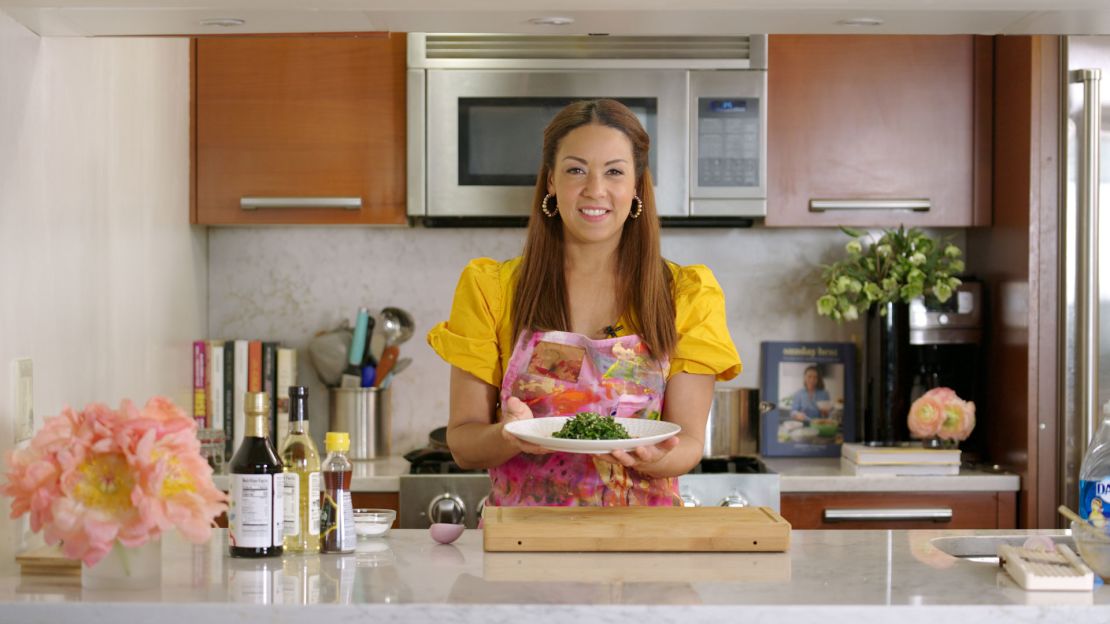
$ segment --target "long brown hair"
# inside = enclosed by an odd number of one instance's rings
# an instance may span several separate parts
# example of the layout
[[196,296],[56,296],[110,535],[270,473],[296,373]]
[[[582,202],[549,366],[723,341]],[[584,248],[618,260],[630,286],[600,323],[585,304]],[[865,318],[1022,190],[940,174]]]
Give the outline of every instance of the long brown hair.
[[[564,267],[564,231],[561,217],[547,218],[540,210],[559,145],[568,132],[588,124],[599,124],[619,130],[631,141],[636,179],[636,193],[642,201],[642,212],[638,218],[628,218],[624,224],[618,249],[617,270],[618,304],[632,326],[629,330],[639,334],[654,357],[671,356],[677,341],[672,274],[660,252],[659,224],[648,161],[650,138],[633,112],[618,101],[606,99],[573,102],[560,111],[545,128],[541,165],[537,178],[522,260],[517,270],[517,280],[511,312],[514,341],[524,329],[570,331],[570,318]],[[547,206],[549,210],[556,206],[557,198],[552,198]]]

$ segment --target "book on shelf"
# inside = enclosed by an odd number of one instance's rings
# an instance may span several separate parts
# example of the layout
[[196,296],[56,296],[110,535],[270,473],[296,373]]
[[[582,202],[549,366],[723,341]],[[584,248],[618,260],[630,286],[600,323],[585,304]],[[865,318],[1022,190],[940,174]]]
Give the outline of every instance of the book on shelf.
[[273,444],[277,447],[277,417],[279,392],[276,379],[277,371],[277,350],[279,345],[275,342],[263,341],[261,346],[262,360],[261,376],[262,382],[261,390],[269,396],[270,411],[268,422],[268,434]]
[[279,450],[284,442],[289,430],[289,387],[296,385],[296,350],[289,348],[277,348],[277,357],[276,386],[278,395],[276,403],[276,426],[274,436],[275,443]]
[[247,391],[256,393],[263,391],[262,382],[263,369],[262,358],[262,342],[257,340],[252,340],[248,342],[248,352],[247,359],[248,365],[247,372],[248,376],[247,385]]
[[234,410],[231,431],[228,438],[232,443],[229,458],[238,450],[244,437],[245,419],[245,395],[248,390],[249,344],[248,340],[234,340],[233,400]]
[[896,463],[882,464],[858,464],[845,457],[841,457],[841,465],[845,471],[856,476],[942,476],[959,475],[960,463],[952,463],[900,464]]
[[206,366],[207,346],[205,341],[196,339],[193,343],[193,416],[200,428],[206,427],[208,422],[207,415],[206,381]]
[[[236,358],[234,341],[226,341],[224,345],[224,379],[222,387],[224,415],[223,420],[225,435],[225,457],[229,462],[234,449],[235,418],[237,414],[242,412],[236,410],[235,385],[235,368]],[[242,400],[240,396],[238,408],[242,409]]]
[[225,430],[224,421],[225,411],[223,403],[225,395],[224,390],[224,342],[217,340],[208,340],[207,363],[208,374],[207,378],[206,391],[208,402],[208,429]]
[[923,465],[938,464],[954,464],[959,467],[961,453],[959,449],[926,449],[919,443],[907,443],[899,446],[887,447],[873,447],[855,443],[845,443],[841,449],[841,456],[859,465],[872,464],[919,464]]

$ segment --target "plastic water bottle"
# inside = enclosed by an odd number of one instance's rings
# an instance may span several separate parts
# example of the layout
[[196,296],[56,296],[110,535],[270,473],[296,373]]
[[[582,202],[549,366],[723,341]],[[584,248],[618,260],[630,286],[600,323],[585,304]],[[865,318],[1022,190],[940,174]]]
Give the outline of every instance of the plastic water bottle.
[[1084,457],[1080,472],[1079,515],[1100,527],[1105,526],[1110,515],[1110,401],[1102,407],[1103,420],[1096,432]]

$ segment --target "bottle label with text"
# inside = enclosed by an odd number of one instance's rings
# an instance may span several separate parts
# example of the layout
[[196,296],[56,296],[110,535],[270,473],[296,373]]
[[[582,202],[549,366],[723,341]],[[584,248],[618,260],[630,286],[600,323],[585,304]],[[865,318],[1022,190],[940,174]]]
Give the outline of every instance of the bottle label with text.
[[1083,518],[1099,526],[1103,525],[1110,516],[1110,476],[1099,481],[1085,480],[1080,480],[1079,515]]
[[281,544],[281,487],[275,488],[275,478],[284,475],[260,474],[231,474],[231,509],[229,515],[229,531],[231,544],[237,547],[248,548],[266,548]]

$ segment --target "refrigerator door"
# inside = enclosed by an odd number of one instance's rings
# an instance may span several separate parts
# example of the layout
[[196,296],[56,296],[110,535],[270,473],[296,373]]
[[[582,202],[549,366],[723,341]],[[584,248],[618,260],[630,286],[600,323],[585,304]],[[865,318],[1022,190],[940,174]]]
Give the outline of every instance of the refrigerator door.
[[1110,36],[1079,36],[1063,38],[1066,98],[1062,132],[1065,153],[1062,190],[1065,210],[1061,211],[1061,294],[1060,377],[1061,451],[1060,456],[1061,502],[1074,508],[1078,501],[1078,473],[1087,445],[1101,419],[1099,406],[1110,400],[1110,251],[1099,253],[1099,239],[1110,241],[1110,216],[1102,213],[1110,196],[1110,169],[1100,154],[1110,155],[1110,113],[1110,86],[1102,85],[1110,76]]

